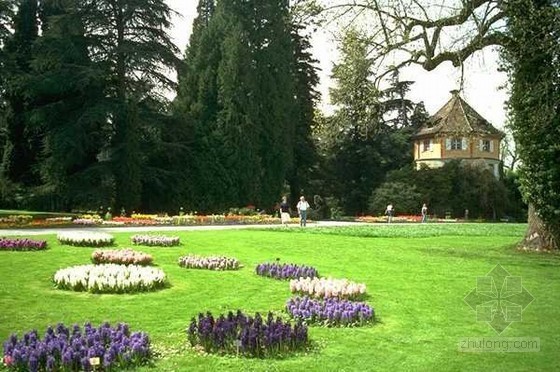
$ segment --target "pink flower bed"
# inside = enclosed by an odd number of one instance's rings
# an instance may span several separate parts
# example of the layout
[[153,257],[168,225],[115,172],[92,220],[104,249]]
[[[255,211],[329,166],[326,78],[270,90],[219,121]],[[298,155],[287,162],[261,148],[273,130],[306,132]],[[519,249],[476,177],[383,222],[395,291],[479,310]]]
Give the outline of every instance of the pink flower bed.
[[97,249],[92,254],[92,262],[96,264],[103,264],[107,263],[122,264],[126,265],[130,264],[143,265],[149,265],[153,262],[153,257],[148,254],[130,249],[112,250],[103,250]]

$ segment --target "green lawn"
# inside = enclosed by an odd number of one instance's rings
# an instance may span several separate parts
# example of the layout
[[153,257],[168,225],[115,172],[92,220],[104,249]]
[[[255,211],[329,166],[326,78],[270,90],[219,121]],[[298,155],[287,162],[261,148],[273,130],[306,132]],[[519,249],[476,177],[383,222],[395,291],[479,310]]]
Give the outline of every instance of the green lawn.
[[[137,248],[154,255],[154,263],[167,273],[171,287],[157,292],[134,295],[98,295],[57,290],[52,287],[51,277],[58,268],[88,263],[93,249],[58,245],[53,235],[47,237],[51,249],[41,252],[0,252],[0,339],[4,340],[13,332],[22,333],[34,328],[43,333],[47,325],[63,322],[68,325],[73,323],[128,322],[133,330],[148,331],[159,356],[154,365],[144,369],[162,371],[212,370],[299,371],[344,371],[389,370],[423,371],[494,370],[502,371],[560,370],[560,255],[520,253],[513,246],[523,235],[525,225],[498,225],[482,224],[444,225],[428,224],[412,226],[372,226],[356,228],[245,230],[178,232],[184,245],[171,248]],[[288,283],[260,277],[253,273],[256,264],[277,259],[287,262],[313,265],[322,276],[342,277],[366,283],[369,295],[367,302],[374,307],[378,320],[375,324],[360,328],[333,328],[311,327],[309,333],[314,345],[310,352],[282,359],[260,360],[197,354],[187,347],[185,331],[191,318],[201,311],[209,310],[216,314],[238,309],[254,312],[281,311],[290,295]],[[458,341],[464,337],[498,337],[488,324],[476,321],[476,314],[462,300],[476,285],[477,277],[484,276],[498,264],[502,265],[511,275],[522,276],[523,286],[536,298],[523,313],[523,320],[510,325],[499,337],[540,337],[540,352],[482,353],[458,352]],[[190,252],[200,254],[221,254],[238,258],[244,266],[240,271],[216,272],[182,269],[177,264],[178,257]],[[129,246],[130,233],[115,234],[118,247]]]

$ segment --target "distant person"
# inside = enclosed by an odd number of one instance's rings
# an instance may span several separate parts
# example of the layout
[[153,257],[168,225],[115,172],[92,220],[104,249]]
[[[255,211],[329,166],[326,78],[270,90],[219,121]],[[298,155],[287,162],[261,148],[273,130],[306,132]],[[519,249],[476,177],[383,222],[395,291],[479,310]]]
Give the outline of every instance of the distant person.
[[301,196],[297,206],[298,213],[300,217],[300,224],[301,228],[306,226],[307,212],[310,207],[304,196]]
[[389,203],[386,208],[385,214],[387,215],[387,223],[391,223],[393,218],[394,212],[394,208],[392,204],[393,203]]
[[290,209],[289,205],[287,201],[287,197],[283,196],[281,202],[279,206],[281,221],[282,225],[287,226],[290,220]]
[[426,204],[424,203],[421,210],[422,220],[421,222],[424,223],[426,223],[427,219],[428,209]]

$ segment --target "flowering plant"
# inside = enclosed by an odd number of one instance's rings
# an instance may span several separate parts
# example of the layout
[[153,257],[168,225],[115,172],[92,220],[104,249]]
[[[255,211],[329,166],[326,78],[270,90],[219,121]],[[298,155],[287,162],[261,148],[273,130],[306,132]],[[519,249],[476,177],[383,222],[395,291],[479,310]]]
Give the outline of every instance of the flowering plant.
[[300,278],[290,280],[290,289],[292,293],[297,292],[309,295],[313,297],[324,298],[336,297],[341,298],[356,298],[366,293],[366,286],[362,283],[357,283],[344,279],[322,278]]
[[136,245],[159,246],[174,246],[180,244],[180,238],[177,236],[150,235],[135,235],[131,237],[132,243]]
[[93,252],[91,257],[94,264],[112,263],[119,264],[124,264],[149,265],[152,263],[153,259],[151,255],[141,252],[135,251],[131,249],[111,250],[102,250],[98,249]]
[[292,264],[266,263],[262,263],[256,266],[256,272],[258,275],[265,276],[277,279],[296,279],[302,277],[307,277],[311,278],[319,276],[317,271],[314,267]]
[[114,237],[112,235],[104,233],[82,232],[65,232],[57,234],[57,240],[62,244],[77,246],[96,247],[103,246],[112,245],[114,241]]
[[81,225],[87,225],[85,226],[94,225],[102,224],[103,220],[99,215],[95,214],[84,214],[77,218],[72,221],[74,224]]
[[152,356],[149,337],[146,333],[140,332],[131,333],[127,324],[121,323],[114,327],[106,323],[97,328],[93,327],[90,323],[85,323],[83,332],[77,324],[70,329],[59,323],[55,328],[49,326],[41,340],[36,330],[28,332],[20,339],[13,333],[4,343],[3,361],[8,370],[22,371],[92,371],[92,360],[99,359],[99,364],[103,370],[124,369],[146,364]]
[[329,298],[322,300],[313,299],[306,296],[301,298],[297,297],[288,300],[286,304],[286,311],[293,317],[311,323],[321,323],[328,326],[337,326],[335,325],[350,326],[362,325],[374,318],[374,311],[370,306],[362,302],[355,302],[336,298]]
[[14,250],[19,251],[42,250],[47,248],[47,242],[42,240],[34,240],[26,238],[10,238],[2,237],[0,240],[0,250]]
[[209,311],[206,315],[200,313],[197,319],[193,318],[187,331],[189,341],[193,347],[202,347],[206,352],[235,354],[239,354],[244,356],[259,357],[274,356],[304,348],[308,345],[308,328],[299,321],[292,326],[289,322],[285,322],[269,313],[265,320],[257,312],[253,318],[244,314],[238,310],[235,316],[231,310],[226,316],[222,315],[215,319]]
[[234,270],[239,269],[240,265],[238,260],[234,258],[230,258],[222,256],[213,256],[205,257],[194,255],[187,255],[179,258],[179,266],[187,268],[209,269],[212,270]]
[[77,291],[86,291],[94,293],[126,293],[155,290],[164,287],[166,279],[164,272],[157,268],[134,265],[102,264],[100,265],[88,265],[76,266],[58,270],[55,274],[53,279],[56,287],[60,289],[67,289]]

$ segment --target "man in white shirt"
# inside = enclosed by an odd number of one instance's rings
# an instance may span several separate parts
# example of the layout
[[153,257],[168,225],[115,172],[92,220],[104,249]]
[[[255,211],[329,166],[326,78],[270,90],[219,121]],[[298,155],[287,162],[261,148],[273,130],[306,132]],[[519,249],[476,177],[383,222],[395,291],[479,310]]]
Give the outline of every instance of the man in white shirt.
[[302,227],[306,226],[307,212],[308,208],[309,210],[309,205],[304,196],[301,196],[297,206],[298,213],[300,217],[300,226]]

